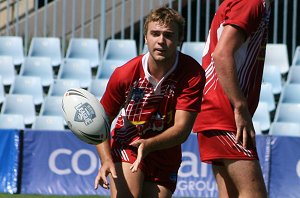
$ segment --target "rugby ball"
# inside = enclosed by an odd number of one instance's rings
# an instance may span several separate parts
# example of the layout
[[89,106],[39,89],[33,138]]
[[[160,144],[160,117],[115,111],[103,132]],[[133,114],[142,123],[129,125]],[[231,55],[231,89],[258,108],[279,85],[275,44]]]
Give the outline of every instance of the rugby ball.
[[86,143],[95,145],[101,143],[107,139],[110,133],[110,128],[109,119],[105,112],[104,108],[94,95],[87,91],[81,88],[72,88],[65,92],[62,101],[62,108],[65,120],[69,128],[78,138]]

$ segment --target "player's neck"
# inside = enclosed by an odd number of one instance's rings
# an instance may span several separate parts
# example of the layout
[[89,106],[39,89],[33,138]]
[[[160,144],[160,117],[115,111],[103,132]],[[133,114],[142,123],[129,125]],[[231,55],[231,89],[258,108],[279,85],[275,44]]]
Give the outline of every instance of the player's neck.
[[167,62],[150,60],[148,62],[148,71],[154,79],[158,82],[163,78],[172,67],[175,62],[176,61],[171,62]]

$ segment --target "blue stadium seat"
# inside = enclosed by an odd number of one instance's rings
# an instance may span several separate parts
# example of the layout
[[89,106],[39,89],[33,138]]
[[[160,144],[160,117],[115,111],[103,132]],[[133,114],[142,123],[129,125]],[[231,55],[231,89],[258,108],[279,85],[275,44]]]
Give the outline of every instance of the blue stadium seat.
[[296,103],[300,104],[300,84],[292,84],[286,83],[282,90],[279,101],[281,103]]
[[13,94],[7,94],[1,110],[2,115],[3,114],[19,114],[23,116],[25,125],[30,125],[34,123],[36,113],[33,98],[31,95]]
[[287,83],[294,84],[300,84],[300,67],[298,66],[293,65],[292,67],[291,65],[287,78]]
[[13,64],[16,65],[20,65],[22,64],[24,60],[23,41],[22,37],[14,36],[0,36],[0,56],[11,56],[13,60]]
[[54,67],[58,66],[61,64],[62,56],[61,43],[59,38],[55,37],[33,37],[31,41],[30,48],[29,47],[28,57],[47,57],[51,59],[51,65]]
[[41,82],[43,87],[49,87],[53,82],[54,77],[50,58],[44,57],[29,57],[25,58],[24,62],[21,66],[19,75],[24,76],[34,76],[39,77],[41,78]]
[[21,130],[25,129],[25,126],[23,116],[19,114],[0,114],[0,129],[16,129]]
[[2,77],[0,74],[0,104],[2,104],[4,102],[6,93],[5,92],[4,85],[2,83]]
[[261,128],[260,123],[256,121],[253,122],[254,128],[256,135],[262,135],[263,134]]
[[292,65],[296,65],[300,66],[300,46],[297,46],[295,50],[295,52],[292,59]]
[[269,132],[269,135],[276,135],[289,136],[293,136],[300,137],[300,125],[299,123],[285,122],[273,122],[271,125]]
[[267,82],[272,84],[272,90],[273,94],[280,94],[282,89],[282,77],[279,68],[275,66],[266,66],[268,67],[264,67],[263,76],[263,82]]
[[265,131],[269,130],[271,122],[270,114],[268,108],[268,104],[264,102],[259,102],[258,106],[253,116],[253,122],[258,122],[262,131]]
[[8,56],[0,56],[0,74],[2,77],[2,81],[3,85],[7,86],[11,85],[14,81],[16,75],[15,72],[15,67],[13,63],[12,57]]
[[63,96],[46,96],[44,100],[44,102],[41,107],[41,109],[39,115],[42,116],[62,116],[63,118],[63,113],[61,105]]
[[108,83],[108,79],[107,79],[101,78],[103,79],[93,79],[91,85],[88,90],[91,93],[96,96],[97,99],[100,99],[103,95],[106,89],[107,83]]
[[37,116],[34,123],[33,122],[32,129],[39,130],[53,130],[58,131],[65,130],[64,120],[62,116],[48,116],[44,115],[46,116]]
[[15,80],[10,89],[10,94],[27,94],[32,96],[35,105],[39,105],[43,103],[44,98],[43,97],[43,88],[42,86],[40,77],[28,76],[16,76]]
[[80,84],[80,87],[85,88],[89,87],[91,83],[92,77],[92,71],[90,67],[89,62],[87,59],[80,59],[70,58],[64,60],[62,65],[60,66],[57,78],[60,79],[70,79],[79,80]]
[[79,80],[71,79],[73,80],[67,79],[54,79],[54,81],[52,85],[51,84],[48,92],[48,96],[63,96],[66,91],[72,88],[80,88],[80,84]]
[[125,39],[109,39],[107,42],[105,47],[103,59],[105,59],[112,60],[110,59],[117,60],[121,60],[128,61],[133,58],[137,56],[137,51],[136,42],[135,40]]
[[264,102],[266,102],[268,105],[268,109],[270,112],[274,110],[276,109],[274,108],[276,108],[274,95],[272,91],[272,84],[270,83],[265,83],[263,82],[261,86],[260,97],[259,101]]
[[117,67],[121,66],[127,62],[124,60],[114,60],[108,59],[110,60],[104,59],[102,62],[101,68],[100,66],[97,72],[96,77],[97,78],[110,78],[110,77],[113,72]]
[[183,41],[181,48],[181,52],[190,56],[194,58],[200,64],[202,64],[202,59],[203,51],[205,46],[205,42],[189,42],[185,41],[184,43]]
[[65,58],[74,58],[85,59],[89,60],[90,66],[91,68],[95,68],[99,66],[100,57],[99,44],[99,43],[97,39],[85,38],[71,38],[68,46]]
[[278,103],[278,105],[276,109],[275,117],[274,118],[274,122],[289,122],[300,123],[300,104],[288,103]]
[[285,44],[278,44],[268,43],[266,46],[265,64],[265,67],[271,66],[275,66],[279,68],[281,74],[286,74],[289,70],[289,65],[288,54],[287,45]]

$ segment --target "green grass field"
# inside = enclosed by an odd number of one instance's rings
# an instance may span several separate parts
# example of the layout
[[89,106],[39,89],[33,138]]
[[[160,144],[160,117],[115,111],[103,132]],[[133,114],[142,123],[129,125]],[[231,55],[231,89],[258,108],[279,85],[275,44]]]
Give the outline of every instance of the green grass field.
[[32,195],[16,194],[0,194],[0,198],[108,198],[104,196],[95,196],[97,195],[89,196],[58,196],[50,195],[52,196],[44,195]]

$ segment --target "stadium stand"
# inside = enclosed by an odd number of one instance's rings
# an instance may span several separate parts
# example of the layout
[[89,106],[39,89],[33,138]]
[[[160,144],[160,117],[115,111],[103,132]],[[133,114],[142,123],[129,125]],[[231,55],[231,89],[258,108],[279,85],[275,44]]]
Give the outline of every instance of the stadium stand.
[[92,78],[92,71],[90,67],[90,64],[88,59],[70,58],[66,58],[63,62],[59,69],[57,79],[62,79],[79,80],[80,84],[80,87],[84,88],[88,88],[90,86]]
[[269,135],[278,135],[289,136],[293,136],[300,137],[300,125],[299,123],[285,122],[273,122],[271,125],[269,133]]
[[58,131],[65,130],[64,120],[62,116],[48,115],[50,116],[43,115],[45,116],[41,115],[43,116],[36,116],[35,122],[33,123],[32,128],[32,129],[39,130],[53,130]]
[[48,87],[53,83],[54,77],[54,76],[51,63],[51,59],[47,57],[26,57],[23,64],[21,66],[19,74],[21,76],[34,76],[39,77],[41,78],[41,82],[43,87]]
[[298,46],[295,50],[295,52],[293,56],[292,63],[292,65],[296,65],[300,66],[300,46]]
[[100,99],[103,95],[105,91],[108,81],[109,80],[105,78],[102,78],[98,79],[93,79],[91,83],[91,85],[88,89],[88,91],[95,95],[97,99]]
[[292,65],[290,68],[287,78],[287,83],[296,84],[300,84],[300,67],[296,66],[297,65]]
[[99,48],[99,44],[98,39],[82,38],[71,38],[68,46],[65,58],[74,58],[85,59],[89,60],[90,67],[93,68],[97,68],[99,65],[100,58],[99,53],[100,55]]
[[17,129],[21,130],[25,129],[24,119],[22,115],[18,114],[0,114],[0,129]]
[[270,114],[268,108],[268,104],[265,102],[259,102],[259,103],[254,115],[253,116],[253,122],[258,122],[262,131],[268,131],[270,127],[271,121]]
[[272,86],[272,91],[274,95],[280,94],[282,89],[282,77],[280,72],[279,67],[275,66],[266,66],[265,68],[264,66],[263,77],[263,82],[267,82],[271,84]]
[[4,86],[10,86],[14,81],[16,73],[14,63],[13,65],[13,60],[11,56],[0,56],[0,74],[2,77],[2,82]]
[[96,76],[96,78],[100,79],[101,78],[110,78],[110,77],[113,72],[117,67],[121,66],[127,62],[125,60],[113,59],[104,59],[102,62],[101,66],[98,70]]
[[36,113],[33,97],[31,95],[19,94],[7,94],[1,110],[1,113],[5,115],[8,114],[19,114],[23,116],[24,120],[24,124],[30,126],[32,125],[35,119]]
[[189,42],[185,41],[184,43],[183,41],[181,48],[181,52],[185,53],[185,54],[189,55],[194,58],[194,59],[198,61],[199,64],[202,64],[202,56],[205,45],[205,42]]
[[105,49],[103,57],[103,60],[123,60],[128,61],[136,56],[137,56],[137,51],[136,42],[135,40],[125,39],[108,39],[106,45],[105,44]]
[[261,86],[260,97],[259,101],[266,102],[268,104],[268,108],[269,112],[274,111],[276,107],[274,94],[273,95],[272,89],[272,85],[271,83],[263,82]]
[[43,89],[40,77],[30,76],[16,76],[15,80],[10,89],[10,94],[25,94],[30,95],[33,97],[33,101],[35,105],[40,105],[42,104],[44,99],[43,96]]
[[16,36],[1,36],[0,39],[0,55],[3,56],[11,56],[13,59],[13,64],[16,65],[20,65],[23,63],[24,59],[24,52],[23,41],[22,37]]
[[48,92],[48,96],[63,96],[65,92],[69,89],[73,88],[77,88],[80,87],[80,83],[79,80],[71,79],[54,79],[54,81],[52,85],[51,84]]
[[289,68],[288,53],[286,44],[280,44],[268,43],[266,47],[265,66],[266,67],[271,66],[275,66],[279,68],[281,74],[286,74],[289,70]]
[[50,58],[52,67],[56,67],[59,66],[61,63],[62,58],[61,45],[60,39],[55,37],[33,37],[31,41],[30,48],[29,47],[28,57],[46,57]]

